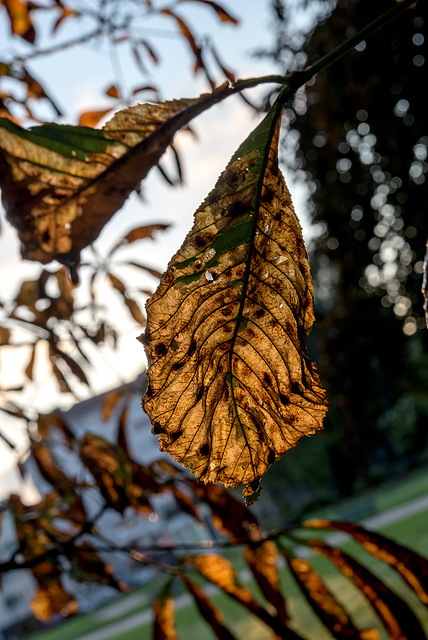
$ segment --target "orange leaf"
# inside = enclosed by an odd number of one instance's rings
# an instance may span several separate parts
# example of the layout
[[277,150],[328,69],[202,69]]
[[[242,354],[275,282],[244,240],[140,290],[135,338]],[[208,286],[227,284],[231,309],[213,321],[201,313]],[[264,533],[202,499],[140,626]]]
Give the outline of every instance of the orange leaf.
[[104,116],[108,114],[111,110],[111,108],[95,111],[90,111],[82,113],[79,119],[79,126],[95,127]]
[[115,389],[106,394],[103,404],[101,412],[101,418],[103,422],[107,422],[111,417],[119,401],[123,395],[123,391],[119,389]]
[[257,603],[248,589],[240,584],[237,574],[229,560],[217,554],[203,554],[195,556],[187,556],[184,561],[193,564],[203,576],[245,607],[252,613],[258,617],[273,630],[279,637],[291,640],[301,640],[301,637],[297,634],[277,617],[272,615],[265,609]]
[[153,636],[154,640],[178,640],[175,628],[175,619],[174,602],[169,594],[162,594],[153,602],[154,618]]
[[144,327],[146,324],[146,319],[144,315],[141,311],[136,301],[135,301],[128,296],[124,295],[124,300],[125,304],[130,312],[135,321]]
[[244,556],[267,602],[272,604],[282,622],[286,623],[289,618],[286,609],[286,605],[281,590],[277,568],[277,554],[275,544],[271,541],[265,541],[263,544],[254,548],[249,547],[244,551]]
[[195,39],[191,31],[188,26],[181,17],[176,14],[169,9],[162,9],[161,13],[173,17],[176,21],[179,27],[182,34],[187,40],[196,59],[195,72],[197,72],[199,68],[203,68],[204,66],[201,55],[201,49],[197,44]]
[[116,85],[112,85],[105,91],[106,95],[107,95],[113,98],[119,99],[121,98],[121,94],[119,89],[118,89]]
[[239,21],[226,11],[222,6],[217,3],[210,0],[180,0],[180,2],[190,2],[188,1],[199,2],[211,6],[218,16],[222,22],[228,22],[238,26]]
[[216,636],[220,640],[235,640],[235,636],[223,625],[223,615],[220,609],[217,608],[213,602],[209,600],[201,587],[182,574],[180,577],[193,597],[198,608],[201,614],[213,630]]
[[380,636],[378,631],[373,628],[371,629],[359,630],[355,627],[344,609],[331,592],[327,588],[320,577],[306,560],[295,558],[289,560],[286,558],[293,576],[301,589],[310,606],[330,632],[333,637],[341,640],[344,638],[350,638],[362,640],[378,640]]
[[333,522],[326,520],[313,520],[303,523],[306,528],[328,528],[343,531],[355,538],[368,553],[392,566],[415,592],[423,603],[428,604],[428,560],[415,552],[380,534],[366,529],[353,523],[345,522]]
[[77,16],[81,15],[76,10],[69,8],[65,6],[60,2],[57,2],[57,6],[61,9],[61,13],[59,17],[55,23],[52,29],[52,34],[54,34],[65,19],[72,15]]
[[28,3],[22,0],[2,0],[8,14],[11,26],[12,33],[21,37],[30,43],[34,43],[36,35],[29,11]]
[[318,540],[310,540],[309,543],[314,550],[325,556],[350,580],[361,590],[376,611],[389,633],[388,640],[426,640],[425,634],[418,619],[408,604],[395,593],[383,582],[355,559],[347,554]]
[[141,239],[149,238],[153,239],[155,231],[168,229],[170,225],[166,224],[162,224],[158,223],[139,227],[133,229],[124,236],[110,251],[110,255],[114,252],[120,247],[134,242]]

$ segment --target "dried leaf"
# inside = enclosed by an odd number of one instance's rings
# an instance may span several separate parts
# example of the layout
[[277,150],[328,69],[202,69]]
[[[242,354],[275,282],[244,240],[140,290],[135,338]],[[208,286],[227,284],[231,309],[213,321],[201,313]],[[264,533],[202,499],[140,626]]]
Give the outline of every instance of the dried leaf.
[[123,204],[129,195],[159,160],[177,132],[197,115],[234,92],[233,87],[223,86],[214,92],[193,100],[177,100],[154,105],[137,105],[119,112],[102,130],[53,124],[48,124],[24,130],[6,118],[0,118],[0,185],[8,219],[17,229],[21,239],[23,257],[46,263],[56,259],[68,265],[78,263],[81,249],[94,241],[105,224]]
[[347,522],[336,522],[315,519],[305,522],[304,526],[310,528],[325,528],[343,531],[355,538],[370,554],[393,567],[416,593],[421,602],[428,604],[428,560],[417,553],[378,533],[366,529],[358,525]]
[[265,541],[263,544],[255,547],[247,547],[244,552],[244,556],[247,561],[261,591],[268,602],[275,608],[278,618],[285,624],[289,619],[286,609],[286,604],[281,592],[281,588],[277,568],[277,554],[275,544],[271,541]]
[[229,560],[217,554],[203,554],[196,556],[187,556],[184,561],[193,564],[204,577],[224,591],[231,597],[247,608],[249,611],[258,617],[266,624],[274,630],[277,635],[285,640],[302,640],[300,636],[292,630],[277,617],[271,615],[255,601],[250,591],[239,583],[237,574]]
[[78,608],[78,604],[74,597],[65,590],[60,580],[58,571],[55,566],[50,573],[50,569],[49,563],[42,563],[49,566],[41,569],[41,565],[37,565],[37,569],[32,571],[39,584],[38,590],[31,604],[31,609],[35,617],[39,620],[46,622],[51,618],[54,613],[60,613],[63,617],[77,613]]
[[104,562],[95,548],[89,543],[85,543],[73,548],[70,554],[71,563],[74,577],[80,577],[86,580],[90,579],[105,585],[111,586],[119,590],[124,591],[128,589],[125,583],[116,579],[113,572],[113,568]]
[[184,512],[196,519],[200,524],[205,524],[201,517],[198,509],[191,497],[186,493],[173,484],[170,488],[179,508]]
[[56,32],[65,19],[71,16],[77,16],[81,15],[75,10],[63,5],[61,2],[57,1],[56,6],[61,9],[61,14],[54,24],[52,30],[52,34],[56,33]]
[[67,444],[71,447],[75,444],[76,438],[64,418],[57,413],[50,413],[46,414],[39,414],[38,419],[38,433],[42,439],[46,439],[49,437],[51,428],[57,428],[63,435]]
[[112,111],[112,108],[105,109],[93,111],[88,111],[81,114],[79,118],[79,126],[86,127],[95,127],[106,115]]
[[11,27],[12,33],[18,35],[31,44],[34,43],[36,35],[32,21],[29,12],[29,3],[23,0],[2,0],[2,3],[5,7],[7,11]]
[[4,327],[0,327],[0,346],[4,346],[9,344],[10,336],[11,338],[11,331]]
[[216,637],[220,640],[235,640],[235,636],[225,627],[223,615],[221,611],[206,595],[204,591],[200,586],[193,582],[186,576],[182,573],[181,578],[189,592],[191,593],[200,612],[212,629]]
[[168,583],[166,587],[156,599],[153,603],[154,618],[153,635],[153,640],[178,640],[175,628],[175,611],[174,602],[170,594],[170,583]]
[[225,490],[221,486],[209,483],[205,485],[188,478],[187,483],[199,500],[205,502],[210,508],[212,512],[212,520],[217,529],[223,534],[235,540],[246,540],[259,531],[259,527],[256,516],[244,505]]
[[160,10],[160,13],[173,17],[177,23],[181,32],[184,37],[188,42],[196,60],[195,65],[195,72],[204,67],[201,55],[201,49],[197,44],[194,36],[192,32],[185,21],[179,16],[168,8]]
[[154,64],[158,65],[160,61],[159,55],[157,53],[149,42],[145,40],[141,40],[137,43],[141,46],[146,50]]
[[129,244],[141,239],[149,238],[153,239],[156,231],[169,229],[170,225],[166,224],[152,224],[144,226],[135,228],[126,234],[110,251],[110,255],[114,253],[119,247]]
[[59,468],[55,460],[51,450],[46,441],[39,442],[31,442],[31,449],[33,457],[43,478],[54,487],[60,494],[69,493],[71,486],[75,483],[75,479],[68,478]]
[[68,367],[71,371],[79,380],[79,381],[88,386],[90,385],[89,381],[85,373],[80,365],[69,355],[65,352],[60,349],[56,344],[52,343],[50,345],[52,354],[56,356],[56,362],[58,362],[58,359],[63,360]]
[[132,481],[132,467],[129,459],[121,448],[111,444],[101,437],[87,432],[81,444],[80,457],[82,461],[95,478],[98,487],[107,504],[122,514],[130,504],[129,498]]
[[312,283],[300,227],[284,180],[278,168],[277,149],[281,109],[277,104],[235,154],[215,188],[196,212],[194,224],[178,253],[173,257],[157,291],[147,304],[147,326],[144,338],[149,366],[149,385],[142,405],[152,421],[154,435],[158,433],[160,447],[205,482],[221,482],[228,486],[246,485],[245,495],[255,494],[261,477],[272,463],[294,446],[303,435],[310,435],[320,428],[327,409],[327,401],[314,366],[307,357],[305,339],[314,320]]
[[114,98],[119,99],[121,98],[121,94],[120,91],[116,85],[112,85],[105,91],[106,95],[107,95]]
[[144,327],[146,324],[146,319],[139,306],[136,301],[132,299],[128,296],[124,294],[124,300],[125,304],[130,312],[135,321]]
[[180,3],[187,2],[197,2],[205,4],[211,6],[218,16],[222,22],[228,22],[238,26],[239,21],[226,11],[224,7],[223,7],[217,3],[210,0],[179,0]]
[[[162,277],[162,273],[146,265],[145,265],[131,261],[126,263],[127,264],[146,271],[151,275],[159,279]],[[149,295],[153,295],[150,293],[146,294]]]
[[427,640],[420,622],[408,604],[393,592],[388,586],[352,557],[336,548],[331,547],[322,541],[312,540],[308,542],[314,550],[327,557],[337,568],[361,590],[376,611],[389,633],[389,640]]
[[124,395],[124,390],[120,389],[115,389],[106,394],[103,403],[101,413],[101,418],[103,422],[107,422],[111,418],[114,411],[119,401]]
[[317,573],[306,560],[295,558],[288,561],[292,574],[300,587],[311,608],[320,619],[330,632],[332,636],[338,640],[376,640],[380,637],[379,632],[375,629],[358,630],[353,624],[345,610],[328,589]]

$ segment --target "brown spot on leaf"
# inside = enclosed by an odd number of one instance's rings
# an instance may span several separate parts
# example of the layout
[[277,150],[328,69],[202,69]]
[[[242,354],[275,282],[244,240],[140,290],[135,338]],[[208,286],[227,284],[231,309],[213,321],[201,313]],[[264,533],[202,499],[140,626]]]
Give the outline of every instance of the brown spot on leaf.
[[194,354],[196,350],[196,346],[197,346],[195,341],[192,341],[189,347],[188,353],[188,357],[190,357]]
[[287,396],[281,393],[279,395],[280,400],[283,405],[287,405],[289,402]]
[[263,379],[264,383],[268,386],[272,386],[273,382],[272,380],[272,376],[269,374],[265,372],[263,375]]
[[151,430],[154,435],[158,435],[165,432],[161,424],[157,422],[153,422],[152,424],[152,428]]
[[197,235],[193,240],[194,245],[198,248],[200,249],[206,246],[206,244],[202,236],[201,235]]
[[202,444],[199,450],[200,455],[204,457],[206,457],[208,456],[210,452],[210,448],[208,444],[209,443],[205,443],[203,444]]
[[163,343],[158,343],[155,347],[155,355],[158,357],[162,357],[167,351],[166,345]]
[[265,314],[265,310],[261,308],[259,308],[255,313],[256,318],[258,319],[262,318]]
[[275,452],[271,450],[268,454],[267,461],[269,465],[273,464],[275,461],[276,455],[275,457]]

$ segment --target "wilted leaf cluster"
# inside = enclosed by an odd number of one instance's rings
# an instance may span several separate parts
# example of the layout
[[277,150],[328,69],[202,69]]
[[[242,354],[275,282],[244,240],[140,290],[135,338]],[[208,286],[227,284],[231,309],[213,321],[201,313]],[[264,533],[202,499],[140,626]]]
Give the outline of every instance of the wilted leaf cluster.
[[[4,52],[0,64],[0,116],[17,121],[23,118],[39,121],[40,106],[47,104],[55,116],[61,115],[61,97],[51,95],[43,85],[43,80],[35,77],[28,67],[36,67],[39,57],[55,54],[74,47],[102,41],[103,35],[109,33],[109,46],[121,52],[125,51],[129,53],[142,80],[131,87],[123,86],[122,78],[115,78],[105,90],[105,104],[81,114],[79,125],[94,126],[113,109],[135,100],[135,96],[143,94],[148,97],[158,99],[163,89],[153,81],[153,71],[162,64],[163,52],[158,43],[159,35],[158,23],[159,19],[175,33],[179,42],[184,41],[194,63],[192,71],[204,74],[212,89],[215,85],[213,74],[219,70],[223,76],[233,78],[233,73],[227,69],[213,43],[197,33],[188,21],[188,1],[159,5],[148,0],[136,3],[131,0],[116,0],[111,3],[100,3],[98,8],[72,1],[66,3],[56,0],[37,3],[26,0],[3,0],[0,6],[0,15],[8,24],[12,39],[23,40],[32,47],[23,54],[16,53],[13,49]],[[192,0],[207,9],[207,16],[211,15],[222,23],[233,26],[238,25],[238,19],[219,3],[206,0]],[[44,19],[52,26],[47,39],[38,17],[43,12]],[[70,38],[66,28],[79,23],[79,35]]]

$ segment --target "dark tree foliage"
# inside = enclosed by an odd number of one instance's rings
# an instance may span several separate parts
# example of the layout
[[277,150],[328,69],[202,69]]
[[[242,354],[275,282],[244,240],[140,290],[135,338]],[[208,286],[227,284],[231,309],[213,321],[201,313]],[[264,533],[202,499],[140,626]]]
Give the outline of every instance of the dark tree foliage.
[[[299,91],[288,109],[289,134],[285,139],[285,162],[290,156],[286,148],[297,147],[297,160],[292,168],[311,190],[311,216],[320,233],[312,244],[312,269],[316,287],[317,321],[312,336],[321,376],[326,385],[331,403],[323,440],[329,455],[337,488],[342,494],[384,477],[387,469],[396,471],[426,459],[427,403],[423,396],[426,388],[426,339],[420,290],[427,229],[426,221],[428,125],[426,115],[426,43],[424,39],[428,7],[423,1],[320,75],[305,91]],[[310,64],[342,41],[344,32],[349,36],[391,4],[386,0],[374,3],[367,0],[339,1],[329,17],[315,27],[304,49]],[[289,32],[289,2],[272,2],[278,33],[275,49],[266,54],[289,68],[300,64],[292,55],[294,41],[299,46],[298,38],[283,37]],[[332,7],[332,2],[310,2],[305,5],[321,14]],[[313,443],[307,443],[291,456],[304,457]]]

